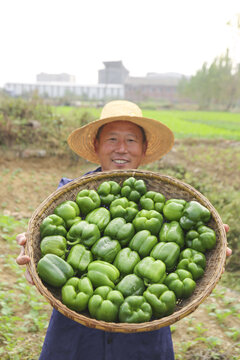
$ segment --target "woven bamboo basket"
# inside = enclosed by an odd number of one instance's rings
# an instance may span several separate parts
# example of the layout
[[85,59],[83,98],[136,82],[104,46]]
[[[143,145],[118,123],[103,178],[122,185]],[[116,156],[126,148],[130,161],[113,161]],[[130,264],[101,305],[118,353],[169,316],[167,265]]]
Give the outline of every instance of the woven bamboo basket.
[[[96,173],[79,178],[58,189],[43,201],[33,214],[30,220],[26,237],[27,237],[26,254],[31,258],[28,269],[38,290],[47,300],[53,307],[67,317],[88,327],[113,332],[119,332],[126,333],[150,331],[173,324],[196,310],[199,305],[210,295],[220,278],[225,264],[227,243],[224,227],[220,217],[213,205],[199,192],[191,186],[172,177],[148,171],[135,170],[115,171]],[[112,180],[117,182],[121,185],[130,176],[144,180],[148,190],[158,191],[165,195],[166,199],[175,198],[181,198],[187,201],[195,200],[199,202],[210,210],[212,216],[209,226],[215,230],[217,239],[216,247],[212,250],[206,253],[207,264],[205,272],[203,277],[197,281],[197,286],[193,294],[190,298],[180,301],[177,305],[174,313],[169,316],[143,323],[112,323],[101,321],[91,318],[88,313],[78,313],[65,306],[61,301],[61,290],[52,287],[43,283],[37,272],[37,264],[41,256],[40,245],[40,232],[39,227],[44,218],[52,213],[55,207],[65,200],[75,200],[78,192],[83,189],[95,189],[104,181]]]

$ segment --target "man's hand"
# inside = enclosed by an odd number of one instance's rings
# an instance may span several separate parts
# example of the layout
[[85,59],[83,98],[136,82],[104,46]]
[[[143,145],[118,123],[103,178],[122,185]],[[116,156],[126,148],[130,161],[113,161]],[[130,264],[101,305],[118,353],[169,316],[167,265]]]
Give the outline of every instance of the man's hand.
[[[227,246],[226,253],[227,258],[228,257],[232,255],[232,250],[228,247]],[[229,225],[225,224],[223,224],[226,232],[227,234],[229,231]]]
[[[29,263],[30,261],[30,260],[29,256],[25,255],[26,236],[26,233],[20,233],[22,234],[18,234],[16,238],[17,242],[21,247],[20,253],[16,260],[17,264],[20,265],[25,265]],[[33,285],[34,283],[30,274],[28,270],[26,270],[25,273],[25,277],[28,282]]]
[[[227,257],[231,256],[232,252],[232,251],[228,246],[226,250],[226,255]],[[223,224],[224,226],[224,228],[226,232],[226,235],[229,231],[229,225],[225,224]],[[224,267],[222,274],[223,272],[224,274],[225,269]]]

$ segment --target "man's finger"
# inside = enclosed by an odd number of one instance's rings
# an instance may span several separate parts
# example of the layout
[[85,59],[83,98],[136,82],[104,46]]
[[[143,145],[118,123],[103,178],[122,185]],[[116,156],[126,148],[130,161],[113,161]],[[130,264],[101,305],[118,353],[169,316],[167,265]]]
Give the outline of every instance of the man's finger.
[[16,260],[17,264],[20,265],[25,265],[30,262],[30,257],[26,255],[25,254],[25,250],[23,246],[22,245],[20,253]]
[[229,229],[230,229],[228,224],[223,224],[224,228],[227,234],[228,231],[229,233]]
[[232,255],[232,249],[231,249],[227,247],[226,252],[226,256],[228,257]]
[[26,244],[26,234],[25,232],[20,234],[19,233],[16,237],[16,240],[18,244],[22,246]]
[[32,285],[34,285],[33,279],[32,278],[28,270],[26,270],[25,275],[26,280]]

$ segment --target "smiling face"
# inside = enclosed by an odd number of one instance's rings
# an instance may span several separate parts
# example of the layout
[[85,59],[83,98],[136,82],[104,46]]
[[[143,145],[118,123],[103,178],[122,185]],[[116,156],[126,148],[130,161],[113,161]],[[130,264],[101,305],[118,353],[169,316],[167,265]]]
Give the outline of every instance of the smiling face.
[[145,155],[147,144],[143,137],[143,134],[139,126],[133,123],[126,121],[115,121],[103,126],[98,137],[95,141],[95,150],[98,156],[103,171],[125,169],[137,169]]

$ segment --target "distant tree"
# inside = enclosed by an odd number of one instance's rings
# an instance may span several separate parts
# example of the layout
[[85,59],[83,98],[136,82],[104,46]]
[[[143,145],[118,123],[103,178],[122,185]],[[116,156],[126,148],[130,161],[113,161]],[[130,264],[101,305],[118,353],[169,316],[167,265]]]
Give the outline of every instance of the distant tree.
[[216,57],[212,63],[208,67],[207,63],[204,63],[201,69],[197,71],[195,75],[188,80],[186,78],[181,81],[179,85],[179,93],[184,96],[189,98],[197,103],[200,109],[207,109],[221,106],[226,110],[228,110],[238,102],[240,97],[240,65],[234,66],[229,54],[228,49],[225,54],[219,57]]

